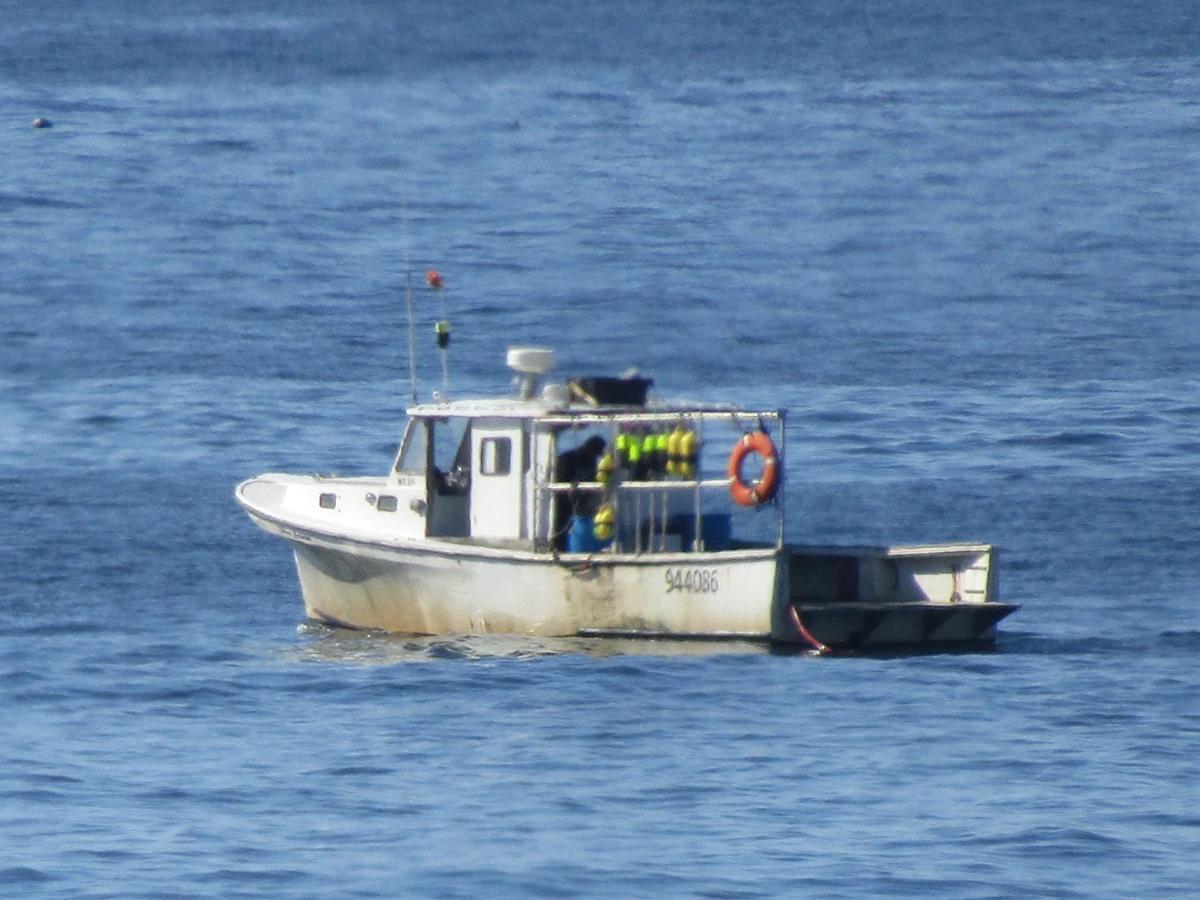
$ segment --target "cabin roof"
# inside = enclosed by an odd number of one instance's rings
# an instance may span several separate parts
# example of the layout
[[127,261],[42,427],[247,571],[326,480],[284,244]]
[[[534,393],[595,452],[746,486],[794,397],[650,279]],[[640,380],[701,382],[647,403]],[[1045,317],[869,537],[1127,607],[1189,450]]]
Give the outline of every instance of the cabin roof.
[[472,398],[421,404],[407,408],[408,415],[418,417],[509,418],[527,420],[563,421],[654,420],[677,417],[718,416],[722,417],[739,416],[750,418],[760,417],[774,419],[782,418],[785,411],[781,409],[752,408],[726,404],[680,401],[653,401],[644,405],[592,405],[584,403],[566,403],[537,399],[523,400],[515,398]]

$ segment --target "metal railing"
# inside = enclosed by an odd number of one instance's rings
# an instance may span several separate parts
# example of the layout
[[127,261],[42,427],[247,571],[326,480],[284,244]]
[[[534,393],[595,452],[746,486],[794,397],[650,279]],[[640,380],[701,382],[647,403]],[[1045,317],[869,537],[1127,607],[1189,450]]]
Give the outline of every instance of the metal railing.
[[[703,425],[717,421],[729,424],[730,437],[749,432],[748,423],[760,428],[772,424],[771,433],[781,460],[785,458],[785,433],[783,411],[750,411],[738,409],[691,411],[557,414],[534,420],[534,439],[530,441],[534,491],[532,533],[536,542],[543,538],[552,544],[556,540],[553,497],[562,492],[592,494],[613,506],[614,536],[603,552],[640,554],[673,551],[671,537],[678,534],[684,551],[699,552],[705,551],[703,498],[707,492],[730,489],[731,477],[703,477],[704,448],[709,437]],[[608,449],[616,448],[618,434],[643,426],[673,426],[680,424],[695,433],[701,451],[697,460],[697,477],[688,479],[674,474],[648,479],[631,478],[617,464],[609,482],[593,481],[571,483],[552,480],[560,435],[565,431],[599,426],[609,428]],[[690,537],[673,528],[677,515],[669,498],[683,492],[691,492]],[[776,544],[784,545],[784,492],[781,487],[772,504],[776,518]],[[554,435],[548,459],[540,459],[538,433]],[[556,527],[566,530],[568,524],[561,521]]]

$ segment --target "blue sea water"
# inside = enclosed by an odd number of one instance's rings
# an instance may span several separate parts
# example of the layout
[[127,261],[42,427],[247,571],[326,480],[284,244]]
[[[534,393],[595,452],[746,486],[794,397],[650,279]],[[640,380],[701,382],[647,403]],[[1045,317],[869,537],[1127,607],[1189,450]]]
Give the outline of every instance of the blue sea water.
[[[1173,897],[1200,894],[1200,473],[1200,15],[1191,3],[1042,2],[560,3],[211,3],[197,9],[125,0],[106,4],[4,2],[0,44],[0,611],[0,890],[8,896],[686,896]],[[403,296],[405,257],[445,274],[455,393],[503,387],[503,349],[514,340],[556,346],[567,371],[611,373],[637,364],[664,392],[787,406],[792,540],[853,543],[980,539],[999,544],[1002,595],[1025,606],[1004,624],[993,654],[811,658],[748,646],[363,635],[304,626],[290,554],[247,522],[231,498],[236,481],[264,470],[382,472],[395,445],[409,388]],[[441,385],[423,307],[421,393]]]

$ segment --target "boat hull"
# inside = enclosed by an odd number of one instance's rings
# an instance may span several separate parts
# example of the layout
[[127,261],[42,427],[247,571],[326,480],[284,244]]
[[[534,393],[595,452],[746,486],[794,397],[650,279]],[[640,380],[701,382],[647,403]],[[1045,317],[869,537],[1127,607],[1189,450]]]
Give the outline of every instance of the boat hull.
[[1018,609],[1018,605],[990,601],[982,603],[960,602],[861,603],[797,604],[796,609],[808,631],[825,645],[841,649],[910,648],[984,648],[995,644],[997,622]]
[[551,636],[615,633],[652,636],[770,638],[778,569],[775,553],[766,551],[718,555],[697,567],[693,559],[599,559],[573,555],[515,555],[499,559],[457,548],[414,550],[365,546],[332,546],[328,542],[292,540],[307,616],[334,625],[416,634],[499,633]]
[[764,548],[705,554],[609,555],[506,553],[450,543],[411,547],[366,543],[339,536],[302,532],[279,523],[255,518],[260,525],[292,543],[306,614],[310,619],[337,627],[426,635],[499,633],[538,636],[591,636],[732,639],[808,645],[808,638],[797,629],[792,606],[813,639],[832,648],[870,650],[892,648],[986,647],[995,641],[995,624],[1018,607],[995,602],[816,602],[791,595],[787,574],[795,569],[795,555],[786,548]]
[[997,602],[993,547],[981,543],[898,547],[829,547],[776,544],[735,545],[724,550],[566,553],[535,549],[533,541],[409,535],[389,525],[395,520],[357,499],[381,494],[379,481],[311,476],[266,476],[240,484],[236,496],[255,524],[292,544],[307,617],[333,626],[424,635],[461,634],[723,638],[860,649],[986,645],[994,640],[996,623],[1018,607]]

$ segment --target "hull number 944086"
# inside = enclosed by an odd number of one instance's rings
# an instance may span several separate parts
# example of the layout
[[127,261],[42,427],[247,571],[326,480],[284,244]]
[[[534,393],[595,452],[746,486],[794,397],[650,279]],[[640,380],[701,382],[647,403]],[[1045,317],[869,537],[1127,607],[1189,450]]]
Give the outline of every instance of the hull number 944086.
[[695,568],[676,568],[664,570],[665,580],[667,592],[708,593],[716,593],[719,589],[718,569],[713,568],[709,569]]

